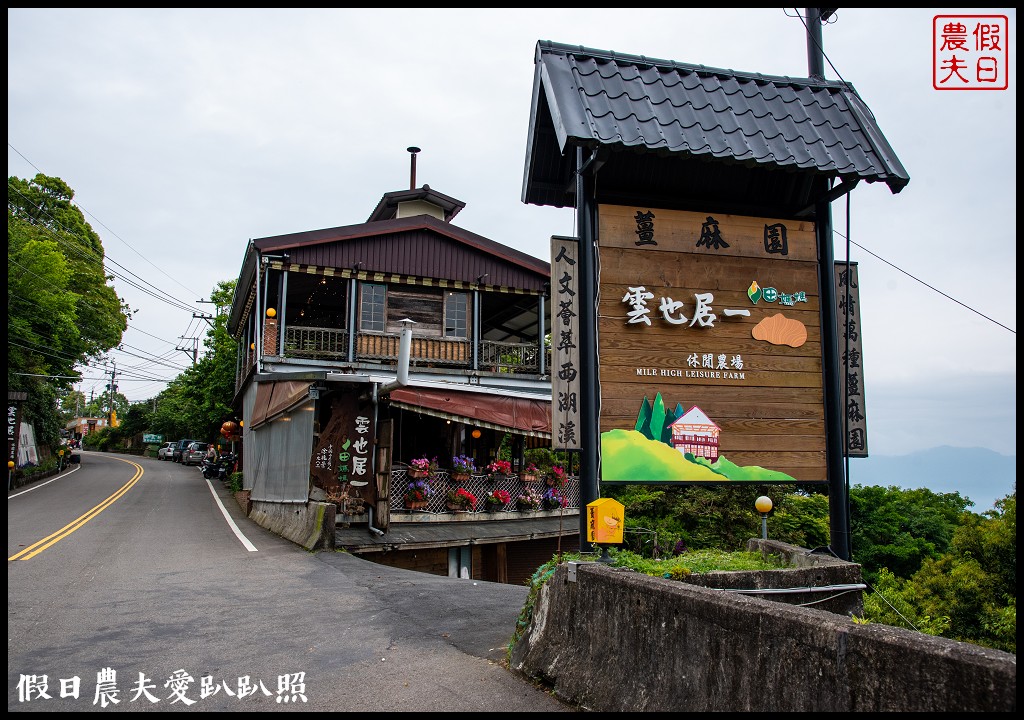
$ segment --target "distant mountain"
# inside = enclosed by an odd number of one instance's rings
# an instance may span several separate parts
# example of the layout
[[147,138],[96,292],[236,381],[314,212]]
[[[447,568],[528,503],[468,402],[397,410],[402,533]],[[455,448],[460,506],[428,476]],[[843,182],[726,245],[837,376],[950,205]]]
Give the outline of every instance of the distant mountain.
[[969,510],[978,513],[993,509],[995,501],[1015,492],[1016,474],[1016,458],[983,448],[968,448],[941,446],[901,456],[875,456],[850,459],[850,485],[873,486],[895,486],[906,489],[926,488],[939,493],[958,492],[975,503]]

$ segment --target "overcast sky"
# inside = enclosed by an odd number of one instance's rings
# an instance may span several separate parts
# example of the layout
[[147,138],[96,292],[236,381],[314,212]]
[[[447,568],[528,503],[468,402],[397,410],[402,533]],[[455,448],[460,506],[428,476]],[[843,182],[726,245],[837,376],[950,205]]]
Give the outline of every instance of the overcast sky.
[[[8,9],[8,175],[31,179],[37,172],[61,178],[75,190],[77,203],[104,243],[117,292],[136,310],[116,359],[120,389],[132,402],[153,398],[191,359],[192,340],[206,330],[194,313],[212,312],[205,300],[219,281],[237,278],[248,239],[364,222],[384,193],[409,187],[409,146],[418,145],[417,183],[466,202],[456,225],[546,260],[550,237],[575,234],[574,211],[525,205],[521,198],[536,41],[543,40],[762,74],[807,77],[806,34],[795,9],[532,9],[500,10],[210,10],[196,9],[122,10]],[[827,77],[851,82],[869,107],[912,180],[898,196],[880,184],[858,186],[851,195],[850,259],[859,265],[869,451],[890,456],[942,445],[986,448],[1015,455],[1016,225],[1016,12],[1011,9],[958,10],[842,9],[823,30]],[[932,18],[936,15],[1008,15],[1009,90],[933,90]],[[103,368],[87,370],[80,390],[101,392]],[[846,200],[833,205],[834,227],[846,235]],[[847,242],[837,235],[835,257],[845,260]]]

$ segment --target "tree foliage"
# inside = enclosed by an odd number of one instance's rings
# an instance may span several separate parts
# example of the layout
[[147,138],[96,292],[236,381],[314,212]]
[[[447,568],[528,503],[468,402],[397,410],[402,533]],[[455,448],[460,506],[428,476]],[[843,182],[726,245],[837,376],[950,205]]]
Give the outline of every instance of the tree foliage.
[[54,447],[58,443],[60,426],[59,399],[80,377],[75,366],[94,360],[118,344],[127,326],[130,310],[117,295],[104,268],[104,250],[99,237],[87,223],[81,211],[72,203],[75,192],[60,179],[40,174],[30,181],[10,176],[8,188],[8,389],[28,391],[28,399],[23,407],[23,419],[35,426],[39,442]]
[[[193,367],[187,369],[169,383],[167,388],[155,399],[156,409],[151,415],[150,428],[152,432],[164,434],[168,438],[195,438],[208,441],[220,440],[219,429],[223,422],[234,417],[231,403],[234,392],[237,345],[226,329],[227,316],[219,313],[213,320],[204,340],[205,352]],[[230,305],[235,284],[233,280],[219,282],[210,299],[219,307]]]
[[[1015,653],[1016,619],[1016,491],[996,503],[996,510],[978,514],[966,510],[971,502],[957,493],[936,493],[926,489],[907,490],[896,487],[855,486],[850,490],[852,559],[860,564],[869,588],[864,597],[866,621],[906,628]],[[828,547],[830,528],[828,497],[818,489],[783,485],[764,487],[714,486],[609,485],[605,493],[625,504],[627,549],[650,552],[641,539],[646,532],[655,532],[661,552],[715,548],[733,551],[743,549],[748,538],[760,536],[760,517],[754,508],[754,499],[763,493],[772,498],[774,506],[768,518],[768,536],[772,539],[810,549]]]

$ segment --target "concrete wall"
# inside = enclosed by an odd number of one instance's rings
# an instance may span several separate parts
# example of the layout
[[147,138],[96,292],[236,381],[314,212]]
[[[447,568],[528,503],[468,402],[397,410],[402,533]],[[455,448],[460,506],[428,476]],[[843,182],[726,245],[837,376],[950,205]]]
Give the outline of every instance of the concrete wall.
[[851,712],[906,711],[1014,711],[1016,707],[1016,655],[882,625],[856,624],[845,615],[649,576],[597,563],[561,564],[538,595],[530,623],[511,653],[511,669],[549,684],[561,699],[591,711],[757,711],[761,712],[828,711]]
[[250,520],[267,529],[310,550],[318,548],[330,549],[334,548],[336,506],[332,503],[324,503],[311,501],[304,504],[289,504],[250,500],[251,508],[249,515]]

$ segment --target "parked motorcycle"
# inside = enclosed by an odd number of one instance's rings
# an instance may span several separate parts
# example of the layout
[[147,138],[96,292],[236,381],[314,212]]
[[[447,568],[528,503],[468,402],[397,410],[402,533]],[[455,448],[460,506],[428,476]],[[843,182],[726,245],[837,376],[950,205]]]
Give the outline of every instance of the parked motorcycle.
[[201,466],[203,477],[207,479],[217,479],[222,481],[226,481],[232,472],[236,459],[233,453],[223,453],[218,460],[213,462],[204,459]]

